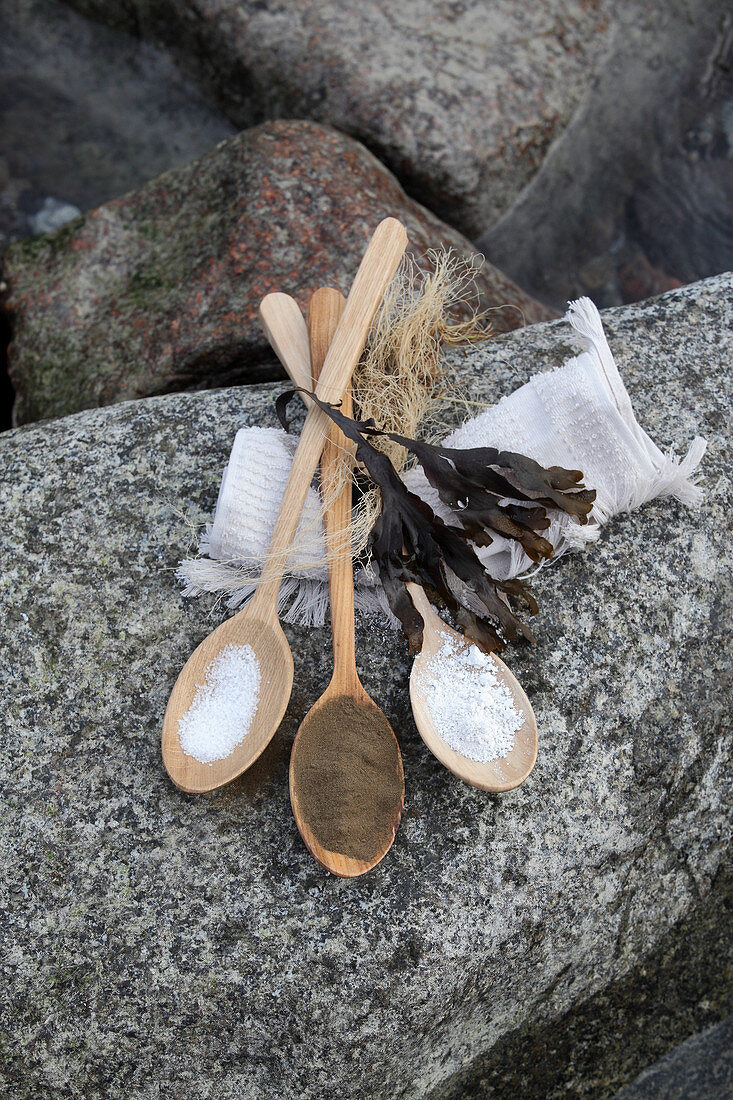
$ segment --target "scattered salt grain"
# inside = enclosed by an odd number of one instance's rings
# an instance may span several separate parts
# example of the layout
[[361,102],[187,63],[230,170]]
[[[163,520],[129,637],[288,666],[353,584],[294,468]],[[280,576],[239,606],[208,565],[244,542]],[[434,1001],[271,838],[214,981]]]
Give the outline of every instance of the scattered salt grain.
[[497,676],[493,659],[474,645],[468,646],[447,633],[441,633],[442,647],[422,670],[421,683],[436,732],[451,748],[474,761],[485,763],[505,757],[514,747],[515,736],[523,724],[523,715],[515,706],[511,691]]
[[260,684],[260,666],[252,646],[231,644],[224,647],[209,665],[204,685],[199,687],[189,709],[179,721],[178,733],[182,751],[202,763],[209,764],[229,756],[248,734],[258,704]]

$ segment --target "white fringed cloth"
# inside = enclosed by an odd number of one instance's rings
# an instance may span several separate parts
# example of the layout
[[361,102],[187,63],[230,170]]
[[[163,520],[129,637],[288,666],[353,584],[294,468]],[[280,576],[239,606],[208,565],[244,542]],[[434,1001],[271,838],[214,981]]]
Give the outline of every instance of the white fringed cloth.
[[[583,525],[563,512],[548,512],[553,523],[545,534],[555,547],[555,559],[598,538],[601,526],[618,513],[630,511],[659,496],[673,496],[688,506],[698,504],[702,494],[694,476],[706,449],[705,440],[696,436],[684,458],[662,452],[640,426],[608,345],[598,310],[587,297],[570,304],[566,317],[583,351],[559,368],[533,375],[530,381],[446,437],[442,443],[449,448],[493,447],[525,454],[546,467],[554,465],[583,471],[585,486],[597,490],[589,524]],[[251,427],[238,431],[223,478],[213,523],[208,525],[199,545],[200,558],[182,561],[178,573],[188,596],[209,592],[228,593],[232,610],[242,604],[254,589],[248,578],[259,576],[297,441],[278,428]],[[280,612],[287,621],[322,626],[328,610],[324,539],[318,491],[314,484],[309,493],[293,546],[297,568],[286,574],[280,593]],[[525,574],[534,566],[519,545],[496,534],[491,545],[476,549],[489,574],[501,580]],[[388,610],[378,582],[370,570],[360,569],[356,576],[356,611]],[[449,523],[452,517],[418,467],[404,474],[405,483]]]

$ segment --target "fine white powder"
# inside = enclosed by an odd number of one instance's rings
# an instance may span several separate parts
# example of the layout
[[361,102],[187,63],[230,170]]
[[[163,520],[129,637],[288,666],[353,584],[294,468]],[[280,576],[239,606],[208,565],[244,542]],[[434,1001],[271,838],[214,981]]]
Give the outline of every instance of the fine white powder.
[[252,646],[229,644],[222,649],[208,667],[204,685],[198,688],[191,706],[179,721],[178,735],[183,752],[203,763],[209,764],[229,756],[248,734],[258,704],[260,684],[260,666]]
[[467,646],[452,635],[441,633],[442,647],[422,670],[420,684],[437,733],[451,748],[473,761],[485,763],[505,757],[513,748],[516,734],[523,724],[523,715],[515,706],[511,691],[497,676],[493,659],[474,645]]

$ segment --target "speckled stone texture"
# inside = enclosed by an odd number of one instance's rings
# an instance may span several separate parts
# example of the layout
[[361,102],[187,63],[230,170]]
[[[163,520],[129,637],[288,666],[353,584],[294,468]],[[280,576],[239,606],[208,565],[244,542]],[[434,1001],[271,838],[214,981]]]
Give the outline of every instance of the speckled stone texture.
[[613,1100],[729,1100],[733,1093],[733,1016],[686,1041],[655,1065],[642,1072],[637,1080],[619,1092]]
[[[364,142],[392,169],[410,193],[471,237],[481,232],[501,214],[534,174],[553,140],[561,133],[592,82],[609,45],[619,0],[546,0],[541,5],[510,0],[372,0],[364,4],[320,0],[70,0],[78,11],[169,47],[184,72],[202,82],[241,129],[274,117],[306,117],[326,122]],[[649,6],[633,0],[635,9]]]
[[[335,285],[347,293],[373,229],[387,214],[399,217],[406,225],[413,257],[444,244],[465,257],[478,255],[466,239],[407,197],[394,177],[361,145],[325,126],[298,121],[270,123],[228,140],[197,161],[170,172],[49,235],[17,243],[6,253],[4,269],[13,334],[8,364],[17,395],[15,424],[136,397],[285,376],[265,340],[256,312],[263,296],[274,289],[293,293],[303,305],[319,285]],[[488,263],[477,274],[478,307],[507,306],[491,314],[498,332],[556,315],[529,297]]]
[[[410,718],[405,644],[374,622],[360,622],[356,647],[365,685],[390,718],[404,751],[406,812],[391,852],[373,873],[354,882],[329,877],[306,853],[289,812],[287,755],[298,724],[331,675],[329,631],[288,628],[296,661],[295,691],[281,730],[256,767],[223,792],[202,798],[182,794],[166,779],[159,753],[161,720],[169,691],[187,655],[224,614],[210,599],[182,599],[173,571],[192,546],[192,526],[212,516],[222,466],[239,425],[272,422],[275,385],[152,398],[20,429],[1,437],[2,561],[2,876],[10,903],[3,915],[0,1008],[5,1094],[19,1100],[339,1098],[576,1097],[605,1100],[681,1040],[731,1012],[730,771],[731,462],[729,365],[733,341],[733,277],[726,275],[605,316],[608,335],[642,423],[661,446],[683,448],[698,431],[708,437],[705,504],[696,512],[664,499],[608,524],[598,545],[536,576],[538,644],[506,655],[534,703],[540,734],[539,762],[525,785],[506,796],[490,796],[461,784],[426,751]],[[567,327],[557,323],[526,329],[449,360],[474,400],[494,401],[541,367],[559,365],[569,352]]]

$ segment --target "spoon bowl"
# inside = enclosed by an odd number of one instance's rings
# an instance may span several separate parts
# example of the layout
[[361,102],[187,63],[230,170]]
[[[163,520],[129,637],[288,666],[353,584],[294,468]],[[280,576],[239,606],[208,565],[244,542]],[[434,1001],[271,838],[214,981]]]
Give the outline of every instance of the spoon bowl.
[[472,643],[464,635],[448,626],[435,612],[422,588],[415,584],[409,584],[408,588],[414,602],[424,621],[424,637],[422,650],[414,662],[410,678],[410,695],[413,714],[417,728],[425,744],[441,763],[460,779],[473,786],[492,793],[502,793],[517,787],[528,777],[536,762],[538,743],[536,719],[531,705],[519,682],[506,665],[494,654],[490,654],[496,677],[511,693],[514,705],[524,720],[515,735],[514,746],[505,757],[483,763],[475,761],[455,750],[441,737],[426,698],[425,686],[429,667],[443,645],[446,634],[460,649],[468,649]]
[[[404,798],[404,775],[400,750],[392,728],[381,710],[356,679],[346,689],[341,681],[334,679],[301,722],[292,750],[290,765],[290,795],[294,818],[307,849],[326,870],[340,877],[353,878],[372,870],[384,857],[391,847],[400,824]],[[338,796],[327,805],[318,797],[317,776],[327,771],[338,790]],[[359,731],[345,743],[347,727]],[[330,740],[324,746],[323,727],[330,729]],[[354,822],[360,828],[357,836],[352,835]],[[367,803],[370,809],[365,817],[363,808]]]
[[[266,619],[256,614],[256,609],[250,605],[218,627],[193,652],[178,679],[170,696],[163,723],[162,753],[164,765],[177,787],[189,793],[204,793],[218,788],[231,781],[253,764],[267,746],[285,713],[292,690],[293,680],[293,659],[289,644],[277,618]],[[183,751],[178,734],[180,718],[189,710],[197,693],[205,684],[207,672],[213,660],[228,646],[249,645],[257,656],[261,678],[256,711],[243,743],[227,756],[211,763],[203,763]]]

